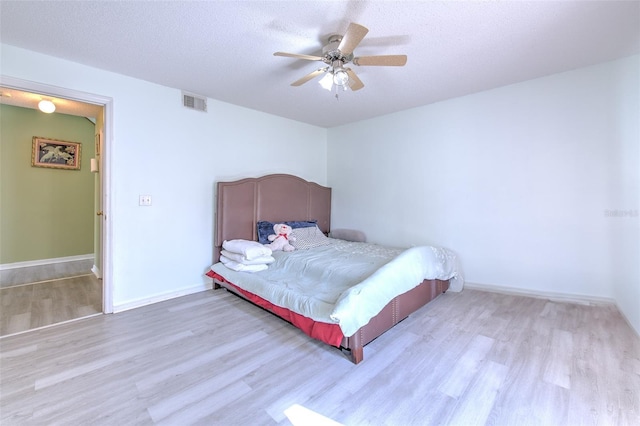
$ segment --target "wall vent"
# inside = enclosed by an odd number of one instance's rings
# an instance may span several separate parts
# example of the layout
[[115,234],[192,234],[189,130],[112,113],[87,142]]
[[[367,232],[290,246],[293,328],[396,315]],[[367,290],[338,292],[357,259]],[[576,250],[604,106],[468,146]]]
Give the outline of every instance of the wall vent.
[[183,106],[187,108],[205,112],[207,111],[207,105],[206,98],[188,93],[182,92]]

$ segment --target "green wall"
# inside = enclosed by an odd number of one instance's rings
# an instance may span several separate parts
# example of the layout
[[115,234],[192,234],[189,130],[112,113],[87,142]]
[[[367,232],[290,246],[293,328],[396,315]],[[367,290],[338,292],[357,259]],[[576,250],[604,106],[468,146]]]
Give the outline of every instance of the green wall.
[[[94,176],[90,171],[90,160],[95,152],[94,139],[95,125],[86,118],[62,114],[45,114],[37,110],[0,104],[0,264],[91,254],[94,250]],[[81,143],[81,170],[51,169],[31,166],[32,137],[35,136]]]

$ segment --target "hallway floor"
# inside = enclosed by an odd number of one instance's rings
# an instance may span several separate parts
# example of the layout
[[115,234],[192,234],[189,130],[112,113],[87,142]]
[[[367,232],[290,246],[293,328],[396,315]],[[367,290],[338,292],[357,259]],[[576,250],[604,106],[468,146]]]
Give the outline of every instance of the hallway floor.
[[43,267],[21,268],[2,272],[2,285],[0,289],[0,336],[4,336],[102,313],[102,281],[96,278],[94,274],[90,272],[82,262],[68,262],[63,264],[50,265]]

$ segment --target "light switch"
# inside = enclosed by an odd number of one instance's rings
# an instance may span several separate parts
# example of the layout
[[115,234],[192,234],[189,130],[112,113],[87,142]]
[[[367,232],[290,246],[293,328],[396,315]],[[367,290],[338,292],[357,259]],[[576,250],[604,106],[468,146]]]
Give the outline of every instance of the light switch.
[[152,200],[151,195],[140,195],[139,198],[139,205],[142,206],[151,206],[152,204]]

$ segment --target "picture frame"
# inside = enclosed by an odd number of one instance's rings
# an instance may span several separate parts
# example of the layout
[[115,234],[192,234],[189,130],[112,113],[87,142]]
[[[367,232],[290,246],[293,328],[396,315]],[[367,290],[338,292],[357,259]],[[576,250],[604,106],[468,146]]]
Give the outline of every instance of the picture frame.
[[32,166],[36,167],[53,168],[71,170],[80,170],[81,164],[81,143],[34,136],[32,140]]

